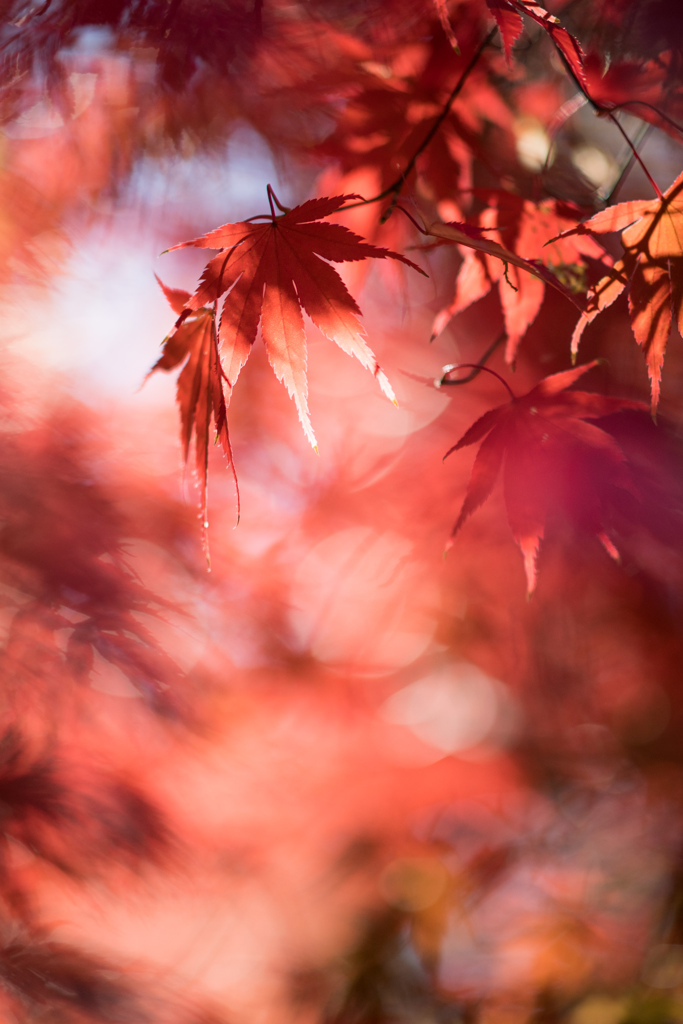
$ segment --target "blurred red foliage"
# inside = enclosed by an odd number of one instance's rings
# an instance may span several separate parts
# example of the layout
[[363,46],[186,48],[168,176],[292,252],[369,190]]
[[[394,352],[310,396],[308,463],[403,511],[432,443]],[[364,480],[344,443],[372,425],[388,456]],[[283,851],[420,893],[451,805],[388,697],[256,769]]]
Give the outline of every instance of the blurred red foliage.
[[[657,373],[668,337],[664,299],[678,301],[675,185],[682,98],[680,12],[671,0],[11,0],[0,8],[0,293],[7,310],[0,409],[0,1013],[9,1021],[668,1024],[683,1019],[683,446],[681,441],[681,351],[669,344],[656,425],[645,409],[647,377],[633,331]],[[119,327],[115,266],[101,271],[114,300],[98,309],[92,339],[81,314],[97,301],[85,288],[62,309],[100,378],[72,361],[69,376],[54,371],[54,295],[73,294],[73,252],[118,252],[132,265],[151,235],[158,250],[184,237],[222,247],[195,289],[188,251],[165,256],[164,290],[178,318],[154,369],[177,371],[184,456],[194,433],[202,523],[210,511],[211,574],[193,502],[179,498],[177,434],[157,392],[114,401],[103,383],[135,349],[152,353],[142,314]],[[279,203],[256,226],[238,191],[261,174],[239,149],[249,130],[273,153]],[[585,311],[581,358],[590,361],[589,391],[569,390],[588,366],[570,369],[574,303]],[[211,422],[240,475],[243,522],[234,530],[234,487],[211,448]],[[398,397],[397,410],[327,336],[380,376],[375,350]],[[267,358],[295,398],[308,433],[308,403],[322,454],[317,459],[299,438],[296,415]],[[42,326],[25,361],[17,351],[22,319],[38,309]],[[216,220],[198,182],[218,181],[222,207]],[[500,380],[515,362],[514,395],[501,407]],[[428,281],[377,255],[426,268]],[[151,309],[158,296],[151,283],[135,283]],[[656,346],[641,325],[654,312]]]

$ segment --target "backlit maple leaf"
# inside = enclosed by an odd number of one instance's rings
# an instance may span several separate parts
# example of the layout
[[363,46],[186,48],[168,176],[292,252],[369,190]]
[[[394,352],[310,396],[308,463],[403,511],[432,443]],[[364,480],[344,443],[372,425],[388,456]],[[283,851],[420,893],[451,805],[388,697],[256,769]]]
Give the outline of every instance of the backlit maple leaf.
[[[453,196],[454,191],[472,188],[473,159],[482,160],[494,175],[500,173],[498,156],[485,139],[492,123],[505,131],[513,131],[514,119],[512,109],[492,83],[489,66],[490,52],[483,51],[473,67],[468,67],[486,26],[469,16],[457,24],[463,53],[458,56],[433,25],[426,30],[430,45],[407,43],[395,49],[382,65],[365,65],[366,73],[336,116],[334,130],[314,148],[316,153],[335,162],[340,172],[338,191],[355,192],[354,173],[371,174],[373,182],[364,195],[377,194],[393,186],[402,174],[402,187],[411,191],[418,177],[427,185],[428,194],[438,199]],[[426,148],[422,149],[425,138],[448,105],[444,121]],[[457,94],[452,101],[448,98],[457,88]]]
[[[561,24],[558,18],[552,15],[533,0],[485,0],[486,9],[495,20],[502,40],[508,62],[511,62],[513,46],[523,31],[523,14],[541,27],[548,35],[576,78],[585,86],[585,79],[583,67],[584,57],[580,44]],[[442,25],[451,45],[457,48],[457,40],[449,18],[447,0],[434,0]],[[482,3],[478,0],[476,6],[481,7]]]
[[464,260],[459,272],[454,300],[436,316],[432,330],[432,338],[441,333],[454,316],[485,296],[497,283],[507,338],[506,359],[510,364],[514,361],[519,343],[541,308],[547,283],[575,292],[585,291],[586,266],[584,256],[608,259],[601,247],[591,238],[568,239],[555,237],[567,223],[577,224],[580,214],[579,209],[568,203],[550,199],[538,204],[496,189],[487,194],[488,205],[479,218],[480,228],[486,232],[487,245],[478,245],[476,252],[471,241],[460,247]]
[[[658,53],[654,60],[632,59],[605,62],[603,53],[594,50],[586,57],[585,66],[589,94],[592,101],[606,110],[623,108],[676,138],[680,138],[679,122],[683,116],[683,96],[678,88],[672,89],[670,82],[677,73],[675,69],[680,58],[670,51]],[[675,29],[669,32],[669,39],[683,38],[683,33],[677,33]],[[643,6],[642,11],[645,18],[647,8]]]
[[572,353],[576,355],[583,330],[628,287],[630,320],[636,340],[643,350],[651,382],[652,408],[656,409],[659,400],[662,367],[674,310],[679,331],[683,335],[683,174],[681,174],[659,200],[624,202],[601,211],[582,224],[563,234],[606,233],[620,230],[625,254],[589,293],[587,307],[577,325],[572,338]]
[[524,557],[528,593],[535,589],[537,556],[550,509],[567,512],[586,530],[596,535],[611,556],[617,557],[618,553],[605,528],[604,495],[600,486],[606,479],[617,489],[630,491],[633,487],[623,453],[614,439],[594,424],[587,422],[624,409],[643,409],[643,403],[579,391],[563,393],[586,372],[598,364],[594,361],[583,366],[547,377],[525,395],[518,398],[511,394],[511,401],[486,412],[445,455],[481,441],[461,511],[453,529],[450,543],[466,520],[489,496],[502,469],[505,501],[509,525]]
[[557,17],[551,14],[533,0],[486,0],[487,4],[500,24],[500,16],[497,12],[498,9],[515,11],[528,17],[541,27],[548,35],[576,79],[585,86],[586,82],[584,68],[584,53],[577,39],[564,28]]
[[[216,443],[220,443],[227,458],[237,485],[227,423],[227,408],[224,395],[222,374],[217,345],[214,309],[207,307],[189,309],[190,294],[184,290],[168,288],[157,278],[171,307],[180,315],[173,329],[164,341],[162,354],[149,372],[172,369],[184,362],[177,383],[177,399],[181,415],[181,436],[184,457],[187,462],[193,432],[195,438],[196,470],[201,492],[201,514],[206,548],[209,432],[212,419],[214,424]],[[238,518],[239,514],[239,490],[237,490]]]
[[[522,32],[523,24],[521,16],[507,0],[486,0],[486,11],[495,18],[504,47],[508,63],[511,63],[512,53],[512,47]],[[458,51],[458,42],[452,26],[448,11],[447,0],[434,0],[435,6],[445,33],[452,47]],[[476,7],[482,7],[481,3],[477,2]]]
[[322,333],[373,373],[386,395],[395,402],[392,388],[365,340],[365,333],[356,315],[361,311],[330,263],[391,257],[423,273],[420,268],[398,253],[371,245],[342,225],[320,220],[339,210],[347,200],[362,198],[353,194],[315,199],[277,215],[273,206],[274,195],[268,187],[272,213],[244,222],[226,224],[200,237],[174,246],[173,250],[189,246],[220,249],[220,253],[208,262],[196,293],[187,299],[186,308],[193,313],[215,303],[224,292],[230,291],[223,304],[218,333],[224,370],[230,385],[234,385],[255,340],[259,323],[271,366],[294,399],[304,431],[312,445],[317,448],[307,405],[306,345],[303,310]]

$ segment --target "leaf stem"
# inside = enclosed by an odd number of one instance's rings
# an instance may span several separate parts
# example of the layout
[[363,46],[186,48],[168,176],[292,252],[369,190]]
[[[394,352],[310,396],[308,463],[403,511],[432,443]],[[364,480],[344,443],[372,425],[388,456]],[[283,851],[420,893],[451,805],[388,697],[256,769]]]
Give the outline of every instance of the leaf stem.
[[616,111],[629,106],[639,106],[644,107],[652,111],[660,117],[676,131],[683,136],[683,127],[653,104],[637,99],[624,101],[611,107],[612,111]]
[[647,178],[654,190],[657,197],[660,201],[664,201],[664,197],[659,187],[649,172],[636,147],[614,114],[609,110],[603,111],[609,119],[617,128],[629,147],[633,155],[634,159],[638,162]]
[[466,377],[455,380],[446,380],[446,374],[457,368],[460,369],[463,364],[450,364],[442,369],[442,377],[434,381],[435,387],[440,388],[444,386],[457,386],[467,384],[477,377],[481,371],[486,369],[485,365],[491,356],[504,340],[507,335],[503,331],[493,342],[483,354],[477,364],[468,364],[472,366],[471,372]]
[[270,184],[267,184],[267,192],[273,220],[276,216],[273,205],[273,202],[283,214],[289,213],[289,208],[282,205],[279,201]]
[[[620,188],[633,165],[635,161],[633,152],[631,152],[608,193],[603,198],[607,206],[613,201],[615,196]],[[651,130],[653,126],[650,124],[644,124],[634,144],[636,148],[640,147]]]
[[[405,215],[417,229],[421,233],[427,236],[431,233],[425,229],[424,226],[420,225],[416,219],[402,206],[396,206],[395,208],[397,209]],[[382,224],[384,221],[384,217],[381,220]]]
[[[516,396],[505,379],[496,371],[482,364],[462,363],[464,364],[453,364],[443,368],[444,377],[442,377],[439,386],[465,383],[473,378],[471,376],[461,381],[446,381],[444,378],[447,373],[462,369],[471,369],[479,372],[484,371],[497,378],[507,390],[512,401],[517,401]],[[495,344],[498,345],[498,339]]]
[[511,287],[513,291],[517,292],[519,290],[511,281],[508,274],[509,267],[507,261],[503,260],[504,278],[507,284]]
[[664,201],[663,194],[651,175],[626,131],[617,119],[614,112],[615,107],[604,106],[592,97],[586,87],[577,76],[562,51],[553,40],[558,54],[564,65],[567,72],[573,80],[575,84],[599,116],[607,117],[613,123],[624,139],[632,153],[634,158],[639,164],[660,201]]

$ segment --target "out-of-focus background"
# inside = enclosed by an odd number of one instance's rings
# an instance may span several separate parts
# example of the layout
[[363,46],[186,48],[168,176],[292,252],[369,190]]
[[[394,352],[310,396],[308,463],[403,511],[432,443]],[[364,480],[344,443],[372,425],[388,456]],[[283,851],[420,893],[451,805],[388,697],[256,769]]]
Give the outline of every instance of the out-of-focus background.
[[[478,417],[507,398],[499,382],[484,372],[463,386],[433,386],[447,363],[478,363],[500,334],[503,314],[496,285],[429,343],[435,316],[451,302],[463,253],[427,244],[397,212],[381,226],[376,205],[356,209],[344,223],[422,263],[428,278],[378,260],[339,269],[362,308],[368,337],[398,396],[395,409],[369,374],[308,324],[309,405],[321,452],[312,451],[258,340],[231,399],[229,421],[242,507],[237,527],[234,481],[219,452],[210,452],[208,572],[192,460],[183,467],[173,374],[147,374],[176,318],[156,281],[192,292],[204,264],[201,250],[162,251],[220,225],[268,211],[266,184],[290,207],[314,195],[381,192],[414,152],[492,21],[485,4],[284,4],[17,2],[0,14],[0,287],[2,355],[0,475],[0,715],[0,991],[7,1020],[330,1022],[337,1024],[564,1021],[574,1024],[665,1024],[683,1019],[681,606],[683,594],[679,336],[669,342],[659,424],[637,410],[605,418],[648,502],[616,503],[606,483],[592,480],[622,542],[617,564],[576,516],[555,508],[541,551],[537,589],[531,597],[498,489],[443,554],[471,475],[472,448],[442,457]],[[610,201],[652,197],[617,128],[589,109],[539,27],[529,25],[510,62],[494,39],[406,187],[406,209],[430,204],[446,221],[477,217],[491,189],[505,188],[528,203],[567,202],[587,216]],[[594,92],[615,105],[642,95],[675,122],[681,98],[675,4],[555,4],[588,49]],[[513,375],[496,348],[489,362],[521,395],[546,374],[566,369],[575,311],[550,288],[522,338]],[[605,357],[589,386],[647,401],[647,374],[622,303],[583,342],[582,358]],[[618,114],[662,191],[677,177],[682,149],[669,122],[631,107]],[[443,16],[458,36],[459,53],[448,42]]]

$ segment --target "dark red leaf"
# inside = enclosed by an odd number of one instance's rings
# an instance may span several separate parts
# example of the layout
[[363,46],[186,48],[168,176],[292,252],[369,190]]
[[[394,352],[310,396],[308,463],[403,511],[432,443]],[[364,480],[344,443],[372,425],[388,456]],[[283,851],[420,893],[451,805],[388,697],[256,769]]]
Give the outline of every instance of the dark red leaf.
[[502,466],[505,503],[509,525],[524,557],[528,593],[533,592],[536,583],[538,550],[544,535],[547,516],[552,505],[562,504],[573,470],[580,465],[583,506],[577,513],[613,556],[617,549],[606,532],[601,498],[591,479],[590,467],[612,481],[614,486],[628,491],[633,487],[620,448],[611,436],[588,421],[625,409],[643,409],[643,403],[591,393],[565,391],[596,364],[595,362],[547,377],[525,395],[487,412],[463,436],[447,454],[482,440],[473,468],[463,505],[452,532],[451,542],[465,521],[489,496]]

